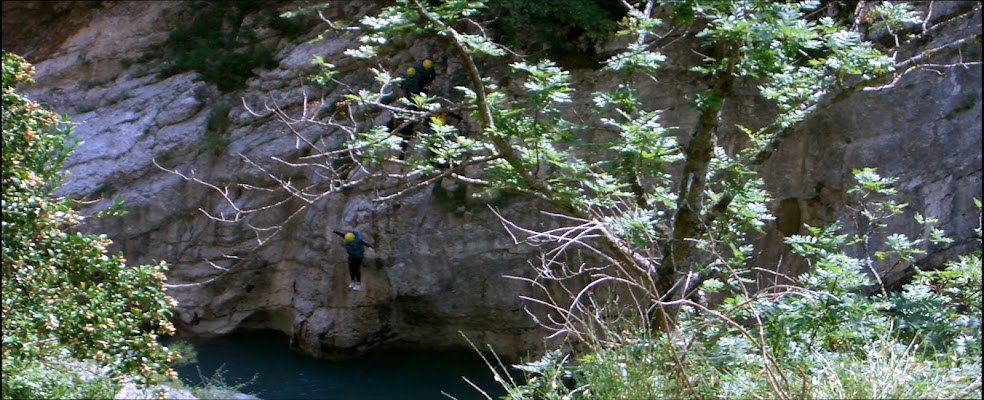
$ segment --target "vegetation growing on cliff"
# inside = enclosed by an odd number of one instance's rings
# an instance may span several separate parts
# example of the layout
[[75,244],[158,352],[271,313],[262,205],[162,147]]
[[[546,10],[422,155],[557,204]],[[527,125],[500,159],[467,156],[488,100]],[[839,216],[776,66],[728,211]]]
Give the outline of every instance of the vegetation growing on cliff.
[[491,26],[501,34],[500,41],[504,45],[530,55],[538,57],[567,53],[577,54],[577,57],[594,60],[595,46],[601,44],[615,33],[618,20],[624,16],[626,9],[619,7],[612,7],[610,2],[603,0],[546,0],[542,1],[502,0],[489,3],[487,12],[493,16]]
[[[163,68],[162,73],[167,76],[189,71],[198,72],[204,81],[216,84],[221,91],[226,92],[244,88],[247,80],[253,76],[253,70],[257,68],[270,68],[276,65],[271,49],[260,41],[250,27],[243,25],[244,19],[249,13],[262,9],[264,5],[261,1],[188,1],[193,16],[189,24],[170,33],[167,44],[172,58]],[[280,30],[290,36],[297,30],[297,24],[291,24],[278,16],[270,16],[264,25]]]
[[140,383],[176,379],[176,374],[168,365],[180,356],[157,342],[158,335],[173,335],[174,328],[169,321],[174,301],[164,293],[165,265],[128,266],[122,255],[110,256],[106,251],[110,242],[105,236],[80,234],[74,230],[84,219],[71,208],[71,199],[51,197],[61,182],[61,165],[71,148],[64,144],[70,128],[60,117],[19,93],[18,86],[33,83],[33,66],[18,56],[3,52],[3,213],[2,254],[3,398],[105,398],[115,395],[114,382],[99,378],[103,375],[116,378],[131,376]]

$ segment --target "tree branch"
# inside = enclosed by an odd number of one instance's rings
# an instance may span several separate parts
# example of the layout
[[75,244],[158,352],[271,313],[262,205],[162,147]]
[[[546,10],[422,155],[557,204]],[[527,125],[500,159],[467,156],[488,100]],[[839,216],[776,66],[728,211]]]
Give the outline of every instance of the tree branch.
[[[548,199],[554,198],[554,192],[547,183],[540,181],[522,165],[521,159],[516,153],[513,147],[502,137],[497,133],[490,109],[487,102],[487,96],[482,78],[474,61],[463,44],[464,40],[459,33],[429,12],[420,4],[419,0],[413,0],[414,4],[420,14],[426,19],[451,35],[451,43],[458,52],[467,71],[476,94],[477,108],[483,126],[483,130],[492,142],[496,150],[517,174],[528,187],[535,191],[542,193]],[[568,211],[577,212],[577,210],[567,204],[551,200],[552,204]]]

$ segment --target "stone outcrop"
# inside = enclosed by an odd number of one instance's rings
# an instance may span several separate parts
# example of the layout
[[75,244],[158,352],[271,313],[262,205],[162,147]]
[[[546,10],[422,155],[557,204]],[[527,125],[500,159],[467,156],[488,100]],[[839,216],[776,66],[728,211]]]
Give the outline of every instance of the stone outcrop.
[[[243,91],[224,93],[191,72],[162,77],[157,60],[125,66],[121,60],[136,60],[162,46],[171,30],[191,14],[183,2],[3,2],[4,49],[25,55],[37,67],[37,86],[28,89],[33,97],[72,117],[80,147],[65,164],[69,174],[60,194],[90,199],[123,197],[128,215],[90,221],[87,229],[108,234],[133,264],[166,261],[182,334],[224,334],[237,329],[272,328],[289,334],[295,350],[321,358],[347,357],[380,346],[465,347],[463,335],[512,358],[543,348],[543,333],[529,317],[519,296],[529,289],[524,283],[503,276],[526,276],[537,249],[515,245],[487,204],[526,227],[551,223],[536,210],[544,207],[529,199],[505,197],[479,202],[462,200],[460,187],[448,183],[431,185],[390,202],[373,202],[376,194],[396,190],[392,182],[375,182],[307,202],[243,186],[278,188],[265,171],[300,188],[327,184],[314,168],[288,168],[273,157],[293,162],[308,154],[299,137],[331,147],[345,141],[345,134],[315,124],[297,125],[295,134],[265,106],[275,105],[295,116],[317,103],[314,113],[349,89],[324,90],[308,85],[303,77],[315,70],[311,59],[318,54],[336,65],[349,85],[372,85],[367,69],[379,65],[394,71],[425,55],[437,60],[439,76],[433,88],[442,94],[466,82],[459,63],[441,43],[421,39],[369,64],[346,57],[342,51],[356,46],[352,36],[330,31],[325,40],[309,42],[324,25],[291,40],[263,36],[279,63],[274,69],[260,70]],[[981,197],[981,70],[979,65],[938,74],[928,71],[909,74],[892,89],[860,94],[814,117],[773,156],[762,175],[776,201],[771,212],[779,217],[762,238],[761,265],[782,265],[787,272],[803,268],[788,261],[782,237],[803,232],[802,224],[819,225],[847,216],[846,195],[854,168],[877,167],[882,175],[898,176],[902,198],[914,211],[940,220],[939,226],[957,240],[949,246],[932,249],[919,263],[936,268],[944,258],[979,246],[972,236],[979,220],[972,199]],[[639,88],[648,104],[666,110],[663,120],[667,126],[692,127],[695,116],[686,97],[696,87],[680,65],[666,66],[668,78]],[[193,176],[216,185],[233,198],[258,206],[284,198],[284,204],[244,220],[257,226],[286,220],[277,235],[260,245],[255,231],[207,217],[201,210],[228,217],[235,214],[218,191],[192,181]],[[360,229],[377,250],[365,260],[362,291],[349,291],[345,255],[340,239],[323,235],[325,226]],[[581,108],[589,108],[589,93],[616,83],[594,70],[573,70]],[[725,110],[754,128],[762,104],[754,100],[752,86]],[[380,6],[372,2],[354,2],[326,11],[328,17],[350,22]],[[217,143],[209,142],[209,124],[217,113],[230,122]],[[923,234],[913,222],[898,220],[892,226],[905,232]],[[91,213],[108,204],[104,201],[88,207]],[[508,71],[504,65],[488,65],[489,70]],[[905,279],[905,272],[888,277],[896,282]],[[734,126],[721,136],[738,136]],[[680,50],[679,57],[695,57]]]

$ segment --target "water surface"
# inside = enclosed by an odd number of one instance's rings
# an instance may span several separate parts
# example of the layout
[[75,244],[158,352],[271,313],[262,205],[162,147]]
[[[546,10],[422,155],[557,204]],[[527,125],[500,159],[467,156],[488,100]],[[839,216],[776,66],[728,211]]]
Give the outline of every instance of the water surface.
[[492,372],[476,352],[466,351],[444,352],[411,351],[407,350],[379,352],[348,361],[332,362],[308,358],[289,352],[288,338],[279,332],[255,331],[204,340],[189,341],[197,350],[198,364],[177,369],[183,380],[196,385],[200,383],[198,368],[204,377],[211,378],[221,366],[225,384],[237,384],[252,381],[238,390],[267,400],[280,399],[449,399],[442,392],[460,399],[486,399],[484,394],[467,383],[463,377],[474,383],[496,400],[506,392],[494,381]]

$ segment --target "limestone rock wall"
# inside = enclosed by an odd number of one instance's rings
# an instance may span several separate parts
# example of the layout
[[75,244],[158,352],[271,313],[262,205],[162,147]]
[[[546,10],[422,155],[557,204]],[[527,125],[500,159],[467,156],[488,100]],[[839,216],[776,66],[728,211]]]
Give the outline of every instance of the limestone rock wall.
[[[28,89],[31,95],[72,118],[80,145],[65,166],[69,173],[61,193],[90,199],[125,197],[128,215],[91,221],[87,229],[107,233],[132,263],[167,261],[180,331],[189,334],[221,334],[243,328],[272,328],[290,334],[293,349],[319,358],[345,357],[383,345],[465,347],[462,333],[476,343],[488,343],[508,358],[543,348],[543,333],[524,311],[519,296],[529,290],[522,282],[502,276],[531,274],[526,261],[536,256],[536,249],[515,245],[485,204],[439,200],[461,189],[449,184],[428,187],[392,202],[372,202],[374,195],[394,188],[378,182],[320,198],[309,205],[295,199],[247,221],[256,224],[286,220],[281,233],[260,246],[254,231],[205,217],[202,210],[218,215],[235,215],[218,192],[185,178],[199,178],[229,190],[226,195],[260,205],[283,196],[234,185],[243,182],[262,188],[276,187],[265,172],[248,163],[242,155],[298,187],[326,184],[312,169],[291,169],[272,159],[298,160],[306,154],[298,136],[330,146],[346,140],[343,134],[313,124],[297,126],[296,136],[264,106],[275,105],[296,115],[316,101],[337,99],[347,88],[323,92],[304,83],[316,54],[336,64],[348,83],[372,85],[367,69],[378,64],[395,71],[426,55],[436,60],[439,75],[433,90],[444,93],[466,81],[460,65],[441,43],[422,40],[368,64],[343,56],[343,50],[356,46],[351,35],[330,32],[324,41],[308,42],[317,32],[289,40],[270,35],[263,40],[274,49],[279,66],[259,72],[244,91],[223,93],[191,72],[162,78],[152,62],[126,66],[120,60],[133,60],[163,45],[169,32],[192,14],[184,2],[3,2],[3,49],[20,53],[37,66],[37,86]],[[804,267],[788,262],[782,236],[802,232],[802,224],[820,225],[851,213],[844,205],[852,168],[877,167],[882,174],[898,176],[902,197],[915,211],[941,220],[940,227],[958,240],[946,248],[932,248],[921,264],[933,268],[946,256],[979,246],[972,236],[979,220],[971,199],[981,197],[981,67],[909,74],[895,89],[861,94],[815,117],[787,141],[762,175],[777,200],[772,212],[780,217],[762,238],[761,263],[794,272]],[[680,64],[669,63],[662,81],[639,86],[648,105],[666,110],[663,121],[685,135],[696,118],[687,98],[699,88]],[[324,238],[324,227],[360,229],[376,247],[363,266],[364,291],[349,292],[345,252],[338,237]],[[528,227],[551,223],[537,211],[544,206],[522,198],[499,198],[493,203],[508,217]],[[726,112],[753,127],[765,106],[753,100],[755,87],[745,87]],[[592,70],[573,70],[580,107],[587,110],[590,92],[616,83]],[[211,112],[228,106],[228,146],[216,149],[204,141]],[[373,2],[352,2],[326,11],[328,17],[351,21],[380,6]],[[739,141],[736,127],[724,127],[722,146]],[[682,47],[667,49],[670,61],[695,56]],[[509,81],[506,65],[487,65],[488,69]],[[907,232],[919,232],[912,222],[894,221]],[[106,201],[90,206],[90,213],[106,206]]]

